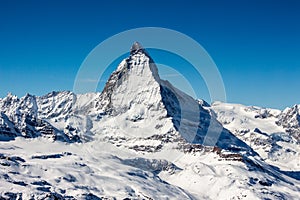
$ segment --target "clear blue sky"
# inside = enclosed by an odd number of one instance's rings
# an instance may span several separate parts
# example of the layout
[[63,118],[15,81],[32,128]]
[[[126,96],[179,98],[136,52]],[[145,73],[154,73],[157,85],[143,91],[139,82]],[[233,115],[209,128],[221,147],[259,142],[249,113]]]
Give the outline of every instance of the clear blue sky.
[[[31,1],[0,0],[0,97],[4,97],[9,92],[21,96],[30,93],[37,95],[42,95],[54,90],[72,90],[75,77],[78,69],[84,59],[91,50],[102,41],[111,36],[127,29],[152,26],[169,28],[185,33],[200,43],[211,56],[217,65],[225,83],[228,102],[240,103],[267,107],[282,108],[300,103],[300,24],[300,1],[284,0],[201,1],[167,1],[157,0],[140,1],[115,1],[63,1],[59,0]],[[205,92],[203,90],[203,98],[207,99]]]

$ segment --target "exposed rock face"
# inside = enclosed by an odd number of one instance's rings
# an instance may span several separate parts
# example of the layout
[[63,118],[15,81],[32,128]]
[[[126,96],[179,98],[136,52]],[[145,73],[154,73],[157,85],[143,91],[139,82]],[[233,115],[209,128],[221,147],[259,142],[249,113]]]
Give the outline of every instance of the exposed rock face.
[[300,109],[299,105],[296,105],[291,108],[287,108],[279,115],[278,120],[276,123],[279,125],[284,127],[288,133],[290,133],[299,143],[300,141]]

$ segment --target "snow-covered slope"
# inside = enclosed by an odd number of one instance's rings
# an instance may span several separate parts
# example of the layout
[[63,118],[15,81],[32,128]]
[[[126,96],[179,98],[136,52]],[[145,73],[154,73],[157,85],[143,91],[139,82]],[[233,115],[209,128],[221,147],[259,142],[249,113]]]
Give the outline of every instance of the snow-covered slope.
[[245,106],[236,104],[230,104],[217,102],[212,105],[211,108],[217,115],[218,120],[229,130],[242,140],[244,141],[256,151],[265,161],[278,167],[283,170],[294,171],[300,171],[300,146],[299,137],[300,133],[299,124],[299,111],[296,106],[292,108],[288,108],[281,112],[279,110]]
[[[179,150],[172,149],[172,154],[178,158],[170,161],[170,151],[165,150],[149,154],[138,154],[125,147],[118,147],[107,142],[95,141],[84,143],[65,144],[60,142],[53,143],[42,138],[28,139],[17,138],[13,141],[1,143],[0,166],[0,196],[4,199],[47,199],[155,199],[274,199],[297,199],[300,191],[300,182],[277,171],[267,164],[252,157],[242,157],[224,152],[220,154],[217,150],[210,149],[200,152],[185,153]],[[231,155],[231,159],[226,158],[226,155]]]
[[29,95],[19,98],[10,94],[6,97],[0,100],[0,192],[0,198],[9,199],[102,199],[297,199],[300,190],[299,155],[299,108],[292,108],[283,112],[275,110],[220,103],[210,106],[202,100],[196,100],[176,88],[169,81],[161,80],[153,60],[138,42],[133,44],[129,57],[122,61],[110,77],[102,93],[75,94],[71,92],[53,92],[41,97]]

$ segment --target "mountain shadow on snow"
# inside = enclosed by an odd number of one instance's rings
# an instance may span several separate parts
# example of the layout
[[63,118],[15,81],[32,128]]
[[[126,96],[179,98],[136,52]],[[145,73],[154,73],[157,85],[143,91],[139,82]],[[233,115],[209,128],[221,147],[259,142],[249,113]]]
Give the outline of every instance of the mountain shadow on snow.
[[167,81],[163,81],[163,84],[161,84],[162,98],[163,102],[167,110],[168,116],[172,118],[173,123],[176,129],[185,140],[190,143],[197,144],[201,144],[209,146],[217,146],[223,149],[229,150],[234,152],[243,150],[248,151],[254,153],[254,151],[245,143],[228,130],[223,127],[215,118],[213,113],[203,107],[195,100],[191,97],[186,94],[175,88]]

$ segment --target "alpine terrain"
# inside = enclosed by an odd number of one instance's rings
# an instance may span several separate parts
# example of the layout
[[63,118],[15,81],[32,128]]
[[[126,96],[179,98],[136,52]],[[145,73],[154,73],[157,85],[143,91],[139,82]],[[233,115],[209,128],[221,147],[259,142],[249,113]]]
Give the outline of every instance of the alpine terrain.
[[50,93],[40,97],[28,94],[22,98],[9,94],[0,101],[0,199],[180,199],[252,199],[300,199],[300,104],[283,111],[258,107],[216,102],[211,105],[202,100],[196,100],[173,86],[167,81],[160,78],[154,61],[137,41],[131,47],[129,57],[123,60],[109,78],[103,91],[99,93],[76,94],[67,91]]

